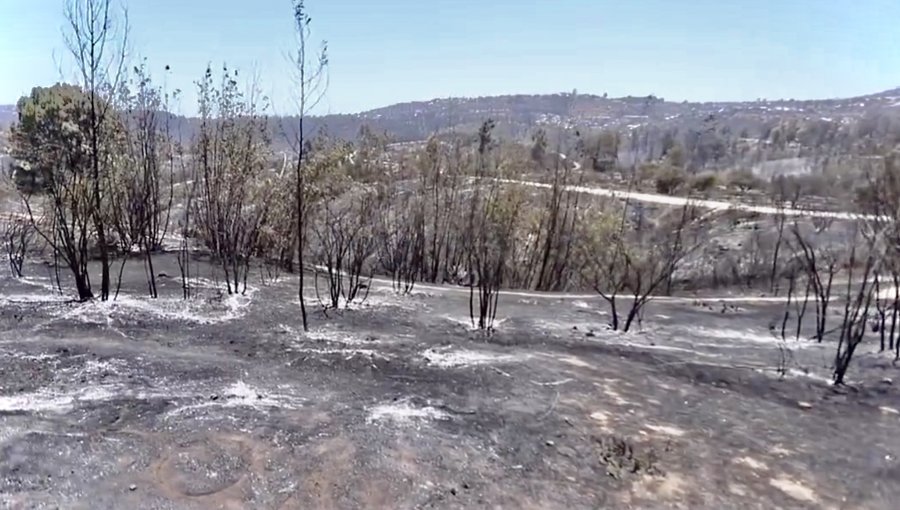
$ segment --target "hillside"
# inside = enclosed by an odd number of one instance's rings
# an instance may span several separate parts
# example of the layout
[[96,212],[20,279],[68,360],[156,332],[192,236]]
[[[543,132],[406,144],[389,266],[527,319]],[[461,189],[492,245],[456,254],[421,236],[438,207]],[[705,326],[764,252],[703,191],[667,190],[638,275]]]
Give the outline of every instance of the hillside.
[[15,121],[17,117],[15,105],[0,105],[0,128],[3,128],[9,125]]
[[[809,161],[836,156],[867,155],[900,140],[900,87],[879,93],[851,98],[820,100],[763,100],[748,102],[672,102],[654,96],[610,98],[588,94],[513,95],[471,98],[452,98],[396,104],[355,114],[331,115],[309,118],[306,126],[309,133],[323,131],[337,138],[354,139],[363,125],[387,134],[396,142],[420,141],[436,133],[474,133],[482,122],[489,118],[497,122],[497,133],[506,138],[527,142],[538,128],[545,129],[554,141],[556,132],[566,132],[567,143],[576,129],[583,133],[614,131],[620,134],[614,148],[616,162],[624,165],[659,158],[676,142],[686,149],[689,167],[757,166],[771,160],[791,160],[791,165],[804,170],[817,164]],[[297,122],[294,117],[272,118],[271,128],[276,140],[292,139]],[[189,139],[197,124],[197,119],[177,117],[177,123],[183,135]],[[15,106],[0,106],[0,126],[14,122]]]
[[451,98],[397,104],[352,115],[332,115],[316,118],[313,122],[316,127],[326,126],[332,135],[352,138],[362,125],[367,124],[376,129],[389,132],[399,141],[421,140],[436,132],[471,129],[487,118],[492,118],[513,136],[528,136],[535,127],[631,130],[650,127],[698,128],[714,122],[750,136],[763,132],[765,128],[786,120],[841,124],[884,115],[894,118],[900,116],[900,88],[876,94],[851,98],[823,100],[789,100],[738,102],[711,102],[699,103],[667,101],[653,96],[612,98],[590,95],[555,94],[551,95],[516,95],[470,98]]

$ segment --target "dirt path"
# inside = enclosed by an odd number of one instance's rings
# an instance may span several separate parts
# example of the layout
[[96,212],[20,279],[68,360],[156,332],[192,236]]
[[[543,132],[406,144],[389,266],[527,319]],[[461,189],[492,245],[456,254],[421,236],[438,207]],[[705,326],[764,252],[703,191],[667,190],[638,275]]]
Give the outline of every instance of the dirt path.
[[[864,220],[869,221],[879,218],[872,215],[861,215],[856,213],[827,211],[806,209],[795,209],[787,207],[762,206],[722,201],[698,199],[674,196],[636,192],[598,187],[574,186],[566,186],[567,190],[598,196],[648,203],[680,207],[687,205],[723,212],[728,211],[737,211],[768,215],[776,215],[783,214],[790,217],[800,217],[821,218],[843,220]],[[499,181],[506,183],[545,189],[550,188],[549,184],[530,181],[503,179]]]

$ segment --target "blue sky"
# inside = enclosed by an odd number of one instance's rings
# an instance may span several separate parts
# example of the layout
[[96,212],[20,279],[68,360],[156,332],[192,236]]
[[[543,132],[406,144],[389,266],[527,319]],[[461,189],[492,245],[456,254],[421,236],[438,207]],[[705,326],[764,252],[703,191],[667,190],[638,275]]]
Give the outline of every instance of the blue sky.
[[[328,39],[331,57],[330,88],[317,113],[354,112],[398,102],[439,97],[571,91],[625,95],[655,94],[672,100],[742,100],[764,98],[819,98],[857,95],[900,86],[900,0],[307,0],[317,39]],[[194,83],[209,62],[257,72],[278,113],[291,111],[289,69],[284,56],[293,42],[290,0],[118,0],[130,10],[133,54],[146,57],[161,80],[163,65],[173,69],[165,78],[169,87],[185,89],[181,111],[194,112]],[[70,69],[61,39],[63,0],[0,0],[0,103],[12,103],[34,85],[54,83]]]

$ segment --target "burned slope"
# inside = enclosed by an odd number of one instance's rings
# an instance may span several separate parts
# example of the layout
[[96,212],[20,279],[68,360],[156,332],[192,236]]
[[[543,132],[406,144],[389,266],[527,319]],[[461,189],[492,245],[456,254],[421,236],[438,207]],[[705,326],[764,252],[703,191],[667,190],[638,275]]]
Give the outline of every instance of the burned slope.
[[627,336],[605,332],[598,301],[505,297],[499,329],[490,339],[468,329],[465,294],[430,290],[401,298],[377,287],[366,304],[338,313],[314,313],[310,334],[299,331],[293,285],[262,287],[243,297],[219,297],[210,290],[187,305],[172,296],[153,301],[138,297],[136,287],[112,303],[74,304],[51,294],[41,281],[4,281],[0,313],[0,500],[15,507],[140,508],[339,508],[362,507],[435,508],[523,507],[720,508],[826,507],[891,508],[897,493],[900,418],[893,389],[864,395],[839,395],[812,376],[781,379],[762,369],[776,349],[751,335],[765,311],[748,305],[723,318],[720,311],[678,303],[660,304],[649,312],[660,316],[659,325]]

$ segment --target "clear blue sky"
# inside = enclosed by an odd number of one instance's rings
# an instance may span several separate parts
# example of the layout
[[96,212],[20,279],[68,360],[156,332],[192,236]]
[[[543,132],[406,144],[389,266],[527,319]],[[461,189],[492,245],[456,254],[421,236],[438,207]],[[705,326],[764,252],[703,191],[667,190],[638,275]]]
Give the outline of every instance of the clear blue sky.
[[[317,39],[328,39],[331,56],[331,85],[318,113],[354,112],[398,102],[439,97],[571,91],[625,95],[655,94],[672,100],[740,100],[764,98],[819,98],[857,95],[900,86],[900,0],[307,0]],[[186,90],[181,111],[195,112],[193,84],[209,62],[257,71],[278,112],[290,111],[288,67],[284,57],[293,42],[290,0],[118,0],[130,10],[134,53],[147,57],[155,70],[170,64],[169,86]],[[63,0],[0,0],[0,103],[12,103],[34,85],[58,82],[60,68],[69,69],[61,36]]]

